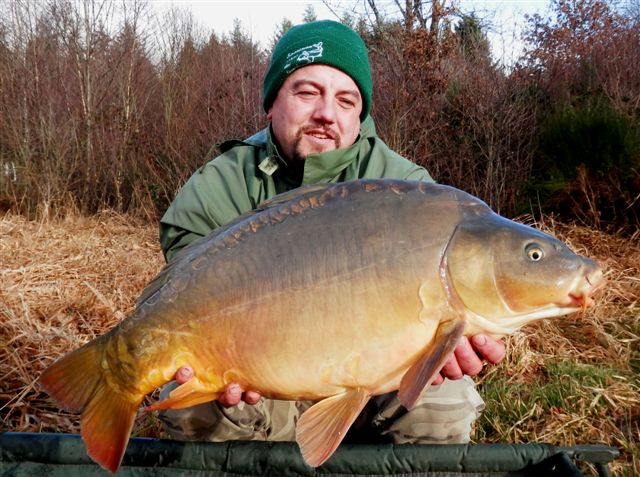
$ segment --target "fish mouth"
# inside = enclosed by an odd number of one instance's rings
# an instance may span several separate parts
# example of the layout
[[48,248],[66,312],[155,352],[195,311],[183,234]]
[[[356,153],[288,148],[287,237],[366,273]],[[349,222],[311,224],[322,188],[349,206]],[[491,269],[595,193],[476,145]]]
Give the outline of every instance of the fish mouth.
[[597,270],[592,271],[584,276],[584,281],[573,291],[568,294],[567,302],[562,304],[564,306],[573,307],[583,309],[593,306],[595,303],[593,296],[601,289],[605,286],[606,282],[602,270],[598,268]]
[[571,293],[568,295],[569,301],[568,306],[578,308],[580,309],[589,307],[594,304],[594,300],[590,296],[586,295],[579,295]]
[[606,285],[606,280],[601,269],[597,268],[586,273],[580,278],[579,282],[567,295],[566,299],[548,305],[539,309],[510,315],[487,318],[479,315],[470,310],[466,310],[466,317],[469,322],[480,326],[484,329],[497,335],[504,335],[509,334],[527,324],[547,318],[557,317],[585,310],[595,304],[594,295]]

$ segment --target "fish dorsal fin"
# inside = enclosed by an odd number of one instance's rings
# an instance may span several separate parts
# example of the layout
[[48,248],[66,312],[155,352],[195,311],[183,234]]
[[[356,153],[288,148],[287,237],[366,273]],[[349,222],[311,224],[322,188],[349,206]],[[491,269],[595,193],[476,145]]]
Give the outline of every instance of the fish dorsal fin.
[[430,385],[456,346],[465,329],[465,321],[459,319],[455,319],[440,324],[437,330],[431,346],[429,346],[425,353],[415,362],[403,376],[398,393],[398,397],[402,404],[408,409],[412,409],[420,397],[424,389]]
[[208,234],[195,240],[182,249],[178,251],[171,261],[164,266],[153,280],[146,285],[136,302],[137,307],[143,305],[146,301],[163,287],[172,278],[174,270],[183,267],[197,258],[202,256],[202,248],[207,246],[208,244],[251,216],[255,214],[255,210],[251,210],[224,225],[213,230]]
[[321,183],[319,184],[305,185],[277,195],[260,203],[254,211],[261,211],[269,209],[290,201],[300,198],[307,195],[312,195],[316,193],[321,192],[336,186],[336,184],[330,183]]
[[136,307],[140,307],[142,305],[168,282],[172,275],[172,271],[175,267],[177,261],[172,261],[164,266],[156,277],[145,287],[136,301]]
[[336,184],[314,184],[300,187],[277,195],[260,203],[256,208],[241,215],[224,225],[215,229],[207,235],[196,240],[180,251],[174,257],[144,289],[137,301],[137,306],[140,306],[163,287],[172,278],[173,270],[182,267],[203,255],[202,248],[208,248],[210,244],[228,234],[235,232],[245,233],[260,226],[258,222],[258,216],[296,199],[302,199],[307,196],[314,196],[326,190],[336,186]]
[[316,467],[325,462],[334,452],[345,436],[348,430],[370,398],[370,394],[361,388],[347,390],[343,393],[329,397],[317,403],[303,413],[297,424],[296,431],[296,440],[300,447],[303,458],[309,465]]

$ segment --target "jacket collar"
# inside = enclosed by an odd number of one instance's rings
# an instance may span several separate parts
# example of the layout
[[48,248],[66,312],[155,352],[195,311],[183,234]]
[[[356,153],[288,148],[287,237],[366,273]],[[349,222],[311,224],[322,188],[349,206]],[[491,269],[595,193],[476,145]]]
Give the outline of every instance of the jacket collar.
[[[305,161],[302,185],[329,182],[338,177],[343,170],[357,159],[363,141],[377,136],[375,126],[372,117],[368,116],[361,124],[360,134],[354,143],[347,147],[331,151],[309,155]],[[269,174],[283,174],[287,176],[288,165],[279,152],[272,136],[270,125],[242,142],[266,149],[267,157],[260,165],[261,169]]]

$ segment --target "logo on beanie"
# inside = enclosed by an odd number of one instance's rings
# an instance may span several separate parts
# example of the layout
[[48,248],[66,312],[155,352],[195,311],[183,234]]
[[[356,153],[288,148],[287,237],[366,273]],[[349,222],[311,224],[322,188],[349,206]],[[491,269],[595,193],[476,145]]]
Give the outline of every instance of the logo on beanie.
[[323,51],[323,43],[321,40],[320,42],[300,48],[292,52],[287,54],[287,62],[283,69],[288,73],[301,64],[306,64],[313,63],[318,58],[322,57]]

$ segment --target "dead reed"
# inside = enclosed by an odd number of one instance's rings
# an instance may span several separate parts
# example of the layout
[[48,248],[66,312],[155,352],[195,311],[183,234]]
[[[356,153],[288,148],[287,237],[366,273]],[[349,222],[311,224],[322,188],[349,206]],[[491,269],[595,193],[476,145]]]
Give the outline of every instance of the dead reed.
[[[538,323],[507,339],[508,356],[502,364],[488,368],[478,381],[488,407],[477,426],[475,440],[486,442],[547,442],[560,445],[599,442],[620,447],[623,456],[612,466],[617,476],[640,474],[640,237],[625,239],[575,225],[567,225],[546,217],[538,226],[569,243],[575,250],[599,260],[606,270],[609,285],[599,296],[597,306],[582,313]],[[36,380],[42,370],[56,358],[108,330],[131,310],[138,295],[164,263],[157,242],[157,227],[108,211],[93,217],[73,215],[63,219],[32,221],[13,215],[0,216],[0,412],[2,430],[23,431],[79,432],[77,416],[62,411],[37,388]],[[140,417],[136,427],[137,435],[159,436],[162,432],[150,417]]]

